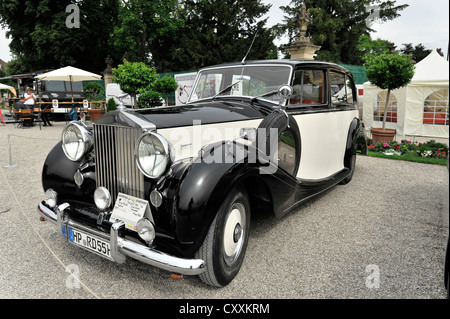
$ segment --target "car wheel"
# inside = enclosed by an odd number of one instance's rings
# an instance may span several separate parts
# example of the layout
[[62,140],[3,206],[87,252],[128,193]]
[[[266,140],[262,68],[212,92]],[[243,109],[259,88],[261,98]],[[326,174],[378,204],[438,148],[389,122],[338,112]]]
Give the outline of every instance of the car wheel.
[[450,299],[450,275],[447,275],[447,299]]
[[250,221],[250,206],[245,189],[237,188],[231,192],[221,206],[214,220],[202,245],[196,254],[196,258],[205,259],[206,267],[206,271],[199,275],[202,281],[210,285],[217,287],[223,287],[230,283],[238,273],[243,262],[248,241]]

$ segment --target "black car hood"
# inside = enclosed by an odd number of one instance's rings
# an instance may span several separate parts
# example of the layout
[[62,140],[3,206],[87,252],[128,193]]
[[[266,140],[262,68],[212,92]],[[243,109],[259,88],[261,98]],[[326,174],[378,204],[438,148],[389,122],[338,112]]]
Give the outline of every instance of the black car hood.
[[211,102],[207,102],[191,104],[180,106],[134,110],[115,111],[107,113],[96,121],[95,124],[120,124],[128,126],[137,126],[142,127],[144,122],[148,122],[154,124],[157,129],[166,128],[188,126],[192,126],[195,121],[201,121],[202,125],[209,124],[249,120],[262,118],[268,113],[266,109],[261,109],[253,107],[246,103],[231,101],[215,101]]

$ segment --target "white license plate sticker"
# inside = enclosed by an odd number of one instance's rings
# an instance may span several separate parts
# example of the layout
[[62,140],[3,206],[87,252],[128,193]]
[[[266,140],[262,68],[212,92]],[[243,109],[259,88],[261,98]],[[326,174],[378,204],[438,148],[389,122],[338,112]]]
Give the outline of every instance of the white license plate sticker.
[[152,221],[152,217],[148,201],[125,194],[119,193],[114,207],[110,218],[110,222],[116,222],[120,220],[124,222],[126,228],[131,230],[136,231],[136,227],[139,220],[145,216]]
[[69,227],[68,230],[69,237],[69,241],[75,244],[85,248],[96,253],[108,258],[111,258],[110,250],[110,246],[109,242],[99,238],[91,235]]

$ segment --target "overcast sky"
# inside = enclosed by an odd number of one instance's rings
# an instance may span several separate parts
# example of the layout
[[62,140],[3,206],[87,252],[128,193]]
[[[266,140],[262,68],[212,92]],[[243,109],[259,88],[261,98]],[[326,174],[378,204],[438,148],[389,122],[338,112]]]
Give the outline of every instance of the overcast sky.
[[[397,0],[397,4],[409,4],[409,7],[402,11],[400,17],[382,24],[376,23],[371,27],[378,32],[371,34],[373,39],[379,38],[390,41],[395,43],[398,49],[401,48],[403,43],[412,43],[415,45],[421,43],[428,49],[432,49],[441,48],[447,57],[447,53],[449,40],[449,0]],[[283,13],[279,7],[290,4],[291,0],[263,0],[263,2],[273,4],[268,16],[268,26],[273,25],[283,20]],[[8,62],[11,58],[8,45],[10,40],[5,38],[5,30],[0,30],[0,59]],[[284,44],[283,39],[275,41],[277,45]]]

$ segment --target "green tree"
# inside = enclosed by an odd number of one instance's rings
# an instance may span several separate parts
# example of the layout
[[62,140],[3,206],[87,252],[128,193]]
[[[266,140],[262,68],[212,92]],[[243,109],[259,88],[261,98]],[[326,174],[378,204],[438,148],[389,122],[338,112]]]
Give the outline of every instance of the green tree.
[[277,49],[273,42],[275,38],[274,32],[264,27],[266,20],[261,20],[262,16],[268,12],[270,5],[263,5],[261,0],[182,0],[176,5],[172,14],[180,21],[176,28],[169,29],[169,33],[161,29],[149,43],[150,52],[155,66],[159,73],[196,69],[209,65],[237,61],[241,61],[249,49],[255,34],[257,34],[253,47],[249,54],[248,59],[260,59],[277,58]]
[[[405,86],[409,83],[414,75],[414,71],[415,67],[411,61],[411,56],[395,53],[397,54],[383,54],[372,58],[367,62],[365,64],[367,76],[370,82],[380,88],[388,91],[386,101],[386,108],[389,104],[389,100],[391,91]],[[385,110],[383,118],[383,124],[382,129],[385,130],[387,110]]]
[[[414,46],[412,43],[404,43],[402,48],[399,51],[404,54],[408,54],[412,56],[413,61],[417,63],[419,62],[429,55],[432,51],[431,49],[426,49],[424,45],[421,43]],[[442,48],[438,48],[437,51],[442,57],[443,55]]]
[[160,93],[164,94],[166,106],[168,106],[168,94],[172,93],[177,89],[178,85],[174,78],[171,76],[161,76],[163,77],[159,77],[154,83],[153,86],[154,90]]
[[[137,0],[121,0],[119,12],[119,21],[114,28],[112,39],[114,44],[114,50],[113,55],[119,62],[123,58],[135,62],[143,62],[150,65],[153,62],[152,51],[149,44],[157,45],[160,41],[161,37],[173,38],[183,25],[184,20],[179,18],[177,12],[177,0],[161,0],[157,1]],[[165,50],[164,54],[168,55],[167,48],[160,48]]]
[[[10,47],[11,51],[16,57],[20,64],[20,68],[14,69],[24,72],[48,68],[56,68],[71,65],[94,72],[102,72],[105,66],[104,61],[110,48],[110,35],[117,17],[119,5],[118,0],[80,0],[75,2],[67,0],[41,0],[37,1],[25,0],[0,0],[0,24],[7,29],[7,37],[11,39]],[[79,27],[69,28],[66,21],[74,11],[66,10],[67,6],[72,3],[76,4],[79,10]]]
[[399,16],[399,12],[409,5],[396,5],[396,1],[366,0],[292,0],[289,5],[280,7],[286,14],[283,22],[279,23],[276,28],[278,37],[287,34],[289,39],[289,45],[293,42],[299,31],[298,26],[298,22],[301,5],[304,3],[310,11],[312,21],[308,28],[307,32],[311,35],[311,42],[322,47],[317,53],[317,59],[322,60],[352,64],[362,64],[361,53],[358,54],[357,46],[361,35],[373,31],[370,27],[370,22],[372,17],[377,17],[378,22],[385,22],[393,19]]
[[241,1],[229,0],[185,0],[181,14],[185,19],[186,29],[183,35],[185,43],[192,40],[191,45],[185,45],[178,53],[183,50],[186,56],[190,56],[193,63],[190,68],[200,67],[208,65],[228,62],[241,61],[249,49],[255,35],[258,34],[249,53],[248,60],[277,58],[277,50],[273,42],[275,35],[273,31],[264,27],[267,19],[260,20],[270,10],[270,5],[264,5],[261,0],[245,0]]
[[383,54],[387,54],[390,53],[391,42],[386,40],[378,39],[374,40],[368,35],[361,35],[358,42],[357,47],[358,51],[362,53],[361,59],[365,62],[376,56]]
[[124,60],[123,64],[120,64],[117,68],[113,68],[113,81],[119,84],[122,91],[129,94],[134,100],[134,108],[137,108],[136,95],[147,91],[152,90],[154,82],[157,80],[158,76],[155,69],[154,69],[142,62],[131,62]]

